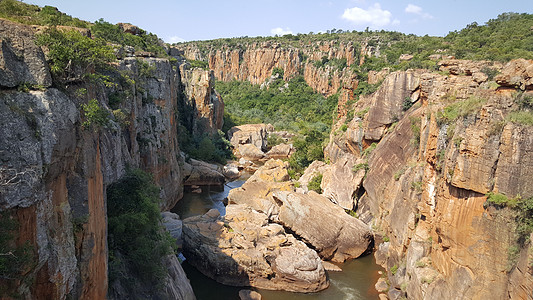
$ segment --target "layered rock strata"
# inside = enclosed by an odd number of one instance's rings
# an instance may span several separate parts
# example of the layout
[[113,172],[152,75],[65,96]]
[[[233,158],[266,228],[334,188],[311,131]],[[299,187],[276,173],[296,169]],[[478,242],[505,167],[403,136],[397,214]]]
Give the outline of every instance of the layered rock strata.
[[[528,70],[533,65],[531,61],[517,60],[503,66],[486,62],[446,60],[440,62],[441,74],[424,71],[391,73],[378,91],[353,105],[353,118],[342,117],[335,126],[325,153],[332,165],[351,160],[347,167],[358,172],[367,168],[366,177],[353,198],[358,216],[379,230],[385,241],[378,248],[376,259],[389,270],[389,298],[436,299],[452,298],[485,299],[520,299],[533,292],[530,252],[530,244],[518,244],[516,232],[516,210],[488,205],[486,193],[501,193],[510,198],[520,195],[523,200],[533,196],[531,188],[531,140],[527,134],[531,126],[512,118],[517,111],[529,112],[521,103],[531,95]],[[323,179],[322,188],[332,193],[342,193],[345,189]],[[481,70],[488,68],[502,73],[494,78],[502,86],[496,87]],[[348,130],[339,134],[338,128],[344,123]],[[412,105],[407,105],[405,99],[409,99]]]

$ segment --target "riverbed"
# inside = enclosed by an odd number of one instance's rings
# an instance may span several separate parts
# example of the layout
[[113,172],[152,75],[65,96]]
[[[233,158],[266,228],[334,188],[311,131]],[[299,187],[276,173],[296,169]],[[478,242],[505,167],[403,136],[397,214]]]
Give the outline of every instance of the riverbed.
[[[330,287],[322,292],[306,294],[280,291],[273,291],[251,288],[261,294],[264,300],[371,300],[378,299],[378,294],[374,287],[379,277],[378,271],[383,270],[376,262],[373,255],[369,255],[338,265],[344,270],[341,272],[329,272]],[[186,192],[183,197],[171,211],[178,214],[183,219],[192,216],[203,214],[214,207],[224,216],[225,208],[223,201],[231,189],[240,187],[246,180],[238,180],[224,184],[224,188],[202,187],[202,193]],[[223,285],[205,276],[185,261],[183,267],[189,279],[198,300],[223,299],[239,299],[238,291],[247,287],[235,287]]]

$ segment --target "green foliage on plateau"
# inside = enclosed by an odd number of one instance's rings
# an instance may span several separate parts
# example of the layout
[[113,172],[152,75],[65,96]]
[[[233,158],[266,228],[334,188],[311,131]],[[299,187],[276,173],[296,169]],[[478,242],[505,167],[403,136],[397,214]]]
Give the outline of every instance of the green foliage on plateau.
[[99,38],[93,39],[86,36],[75,30],[64,31],[51,27],[37,37],[37,43],[48,48],[48,59],[50,63],[50,68],[53,75],[71,81],[88,79],[87,74],[100,73],[107,69],[110,63],[116,59],[112,48],[106,44],[104,40]]
[[127,282],[131,279],[128,272],[124,272],[125,268],[131,270],[145,282],[160,284],[166,274],[166,268],[162,263],[162,258],[166,255],[173,253],[173,249],[175,242],[160,225],[159,196],[159,189],[153,182],[151,175],[138,169],[130,170],[118,181],[110,185],[107,190],[108,235],[109,255],[109,268],[110,284],[117,279]]
[[475,22],[466,26],[467,27],[459,31],[451,32],[445,37],[445,41],[450,43],[450,49],[458,59],[489,60],[508,61],[515,58],[520,58],[533,59],[533,32],[531,28],[533,25],[533,14],[504,13],[498,16],[498,18],[489,20],[485,25],[479,25]]
[[321,183],[323,176],[322,174],[317,174],[309,181],[308,185],[308,189],[316,192],[320,194],[322,193],[321,184]]
[[163,42],[156,35],[151,33],[147,33],[143,30],[140,31],[139,35],[135,35],[130,33],[125,32],[117,25],[109,23],[102,19],[100,19],[91,26],[91,32],[96,38],[100,38],[106,41],[123,46],[129,46],[134,48],[138,51],[144,51],[153,53],[159,57],[166,57],[167,55]]
[[197,60],[188,60],[192,69],[197,68],[208,70],[209,68],[209,67],[208,63],[203,61]]
[[0,3],[0,18],[5,18],[20,23],[32,25],[56,25],[77,27],[84,28],[89,28],[89,23],[78,19],[79,18],[74,18],[59,11],[55,7],[49,6],[40,7],[36,5],[27,4],[20,1],[12,0],[2,0]]

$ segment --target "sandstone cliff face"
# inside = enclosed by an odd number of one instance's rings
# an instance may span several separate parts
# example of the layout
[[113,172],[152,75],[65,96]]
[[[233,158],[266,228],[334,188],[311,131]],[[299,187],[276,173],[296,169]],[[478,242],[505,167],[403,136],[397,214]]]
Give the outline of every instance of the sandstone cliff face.
[[[484,64],[461,61],[444,61],[439,64],[451,75],[442,75],[426,72],[402,72],[390,74],[376,93],[359,101],[352,108],[355,112],[352,121],[342,117],[334,128],[326,153],[331,162],[330,171],[351,157],[354,170],[368,169],[363,185],[352,197],[359,216],[387,237],[376,254],[377,260],[389,270],[389,296],[392,300],[403,295],[413,299],[522,299],[533,293],[530,244],[520,248],[516,241],[514,213],[511,209],[485,206],[487,192],[500,192],[512,197],[519,194],[525,199],[533,196],[530,173],[532,164],[530,126],[508,121],[510,112],[517,109],[517,93],[514,88],[523,89],[528,96],[528,69],[531,61],[512,62],[503,68],[496,65],[488,66],[504,71],[495,79],[505,86],[494,90],[479,73]],[[473,111],[447,121],[443,108],[459,102],[469,103]],[[342,195],[342,189],[323,179],[322,188],[329,188],[332,201],[340,201],[332,194]],[[400,106],[406,97],[416,104],[405,112]],[[348,128],[344,133],[338,129],[345,122]],[[510,253],[517,252],[513,258]]]
[[[85,85],[87,93],[83,95],[75,93],[76,89],[71,87],[64,92],[51,87],[51,77],[41,48],[35,46],[33,33],[30,27],[1,20],[0,36],[2,47],[0,54],[0,136],[3,141],[0,146],[0,210],[19,222],[17,243],[21,245],[28,241],[33,250],[35,265],[23,273],[24,279],[9,290],[29,299],[64,299],[68,297],[91,299],[105,299],[107,292],[107,254],[106,187],[124,174],[127,166],[141,168],[153,174],[155,182],[161,187],[162,211],[171,208],[182,195],[182,173],[177,133],[179,98],[196,105],[196,115],[192,116],[195,124],[204,124],[205,130],[214,131],[220,128],[223,103],[213,90],[211,74],[185,69],[186,76],[180,72],[179,63],[174,65],[166,59],[150,58],[139,59],[128,57],[118,62],[117,70],[129,75],[135,84],[106,90],[96,85]],[[119,107],[129,122],[122,122],[109,111],[109,123],[103,128],[87,128],[81,125],[86,120],[79,107],[90,99],[96,99],[101,107],[108,109],[107,95],[113,92],[127,92]],[[190,300],[194,296],[177,260],[169,259],[169,276],[164,293]],[[42,90],[19,92],[16,88],[22,83],[42,86]],[[153,71],[150,75],[140,75],[141,64],[149,65]]]
[[[189,59],[207,61],[217,80],[228,81],[234,80],[249,81],[254,84],[262,84],[271,76],[274,68],[281,68],[284,72],[284,79],[286,80],[299,74],[301,69],[306,82],[314,89],[327,97],[340,91],[340,96],[345,102],[353,98],[353,94],[358,82],[355,74],[350,68],[341,68],[331,65],[315,66],[315,61],[321,61],[323,57],[329,59],[346,60],[346,67],[359,63],[359,56],[366,48],[361,48],[352,42],[332,42],[317,42],[310,45],[302,45],[298,48],[274,42],[253,43],[232,48],[225,46],[219,49],[210,49],[202,52],[194,43],[178,45],[179,52]],[[375,55],[374,51],[369,50],[365,55]]]

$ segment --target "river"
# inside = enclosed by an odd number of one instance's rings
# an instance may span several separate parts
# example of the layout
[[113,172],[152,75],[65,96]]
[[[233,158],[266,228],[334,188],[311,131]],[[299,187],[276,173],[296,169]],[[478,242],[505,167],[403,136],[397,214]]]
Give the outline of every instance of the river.
[[[322,292],[306,294],[277,291],[273,291],[251,288],[261,294],[264,300],[357,300],[378,299],[378,294],[374,287],[379,277],[378,271],[383,270],[380,266],[376,264],[373,255],[366,256],[341,264],[342,272],[329,272],[330,287]],[[238,180],[225,184],[224,189],[216,188],[202,187],[202,193],[185,193],[183,198],[171,211],[178,214],[183,219],[192,216],[203,214],[214,207],[219,210],[222,216],[226,213],[223,201],[231,189],[239,187],[246,181]],[[215,299],[230,300],[239,299],[238,292],[246,287],[235,287],[223,285],[205,276],[185,261],[183,267],[189,279],[198,300],[208,300]]]

